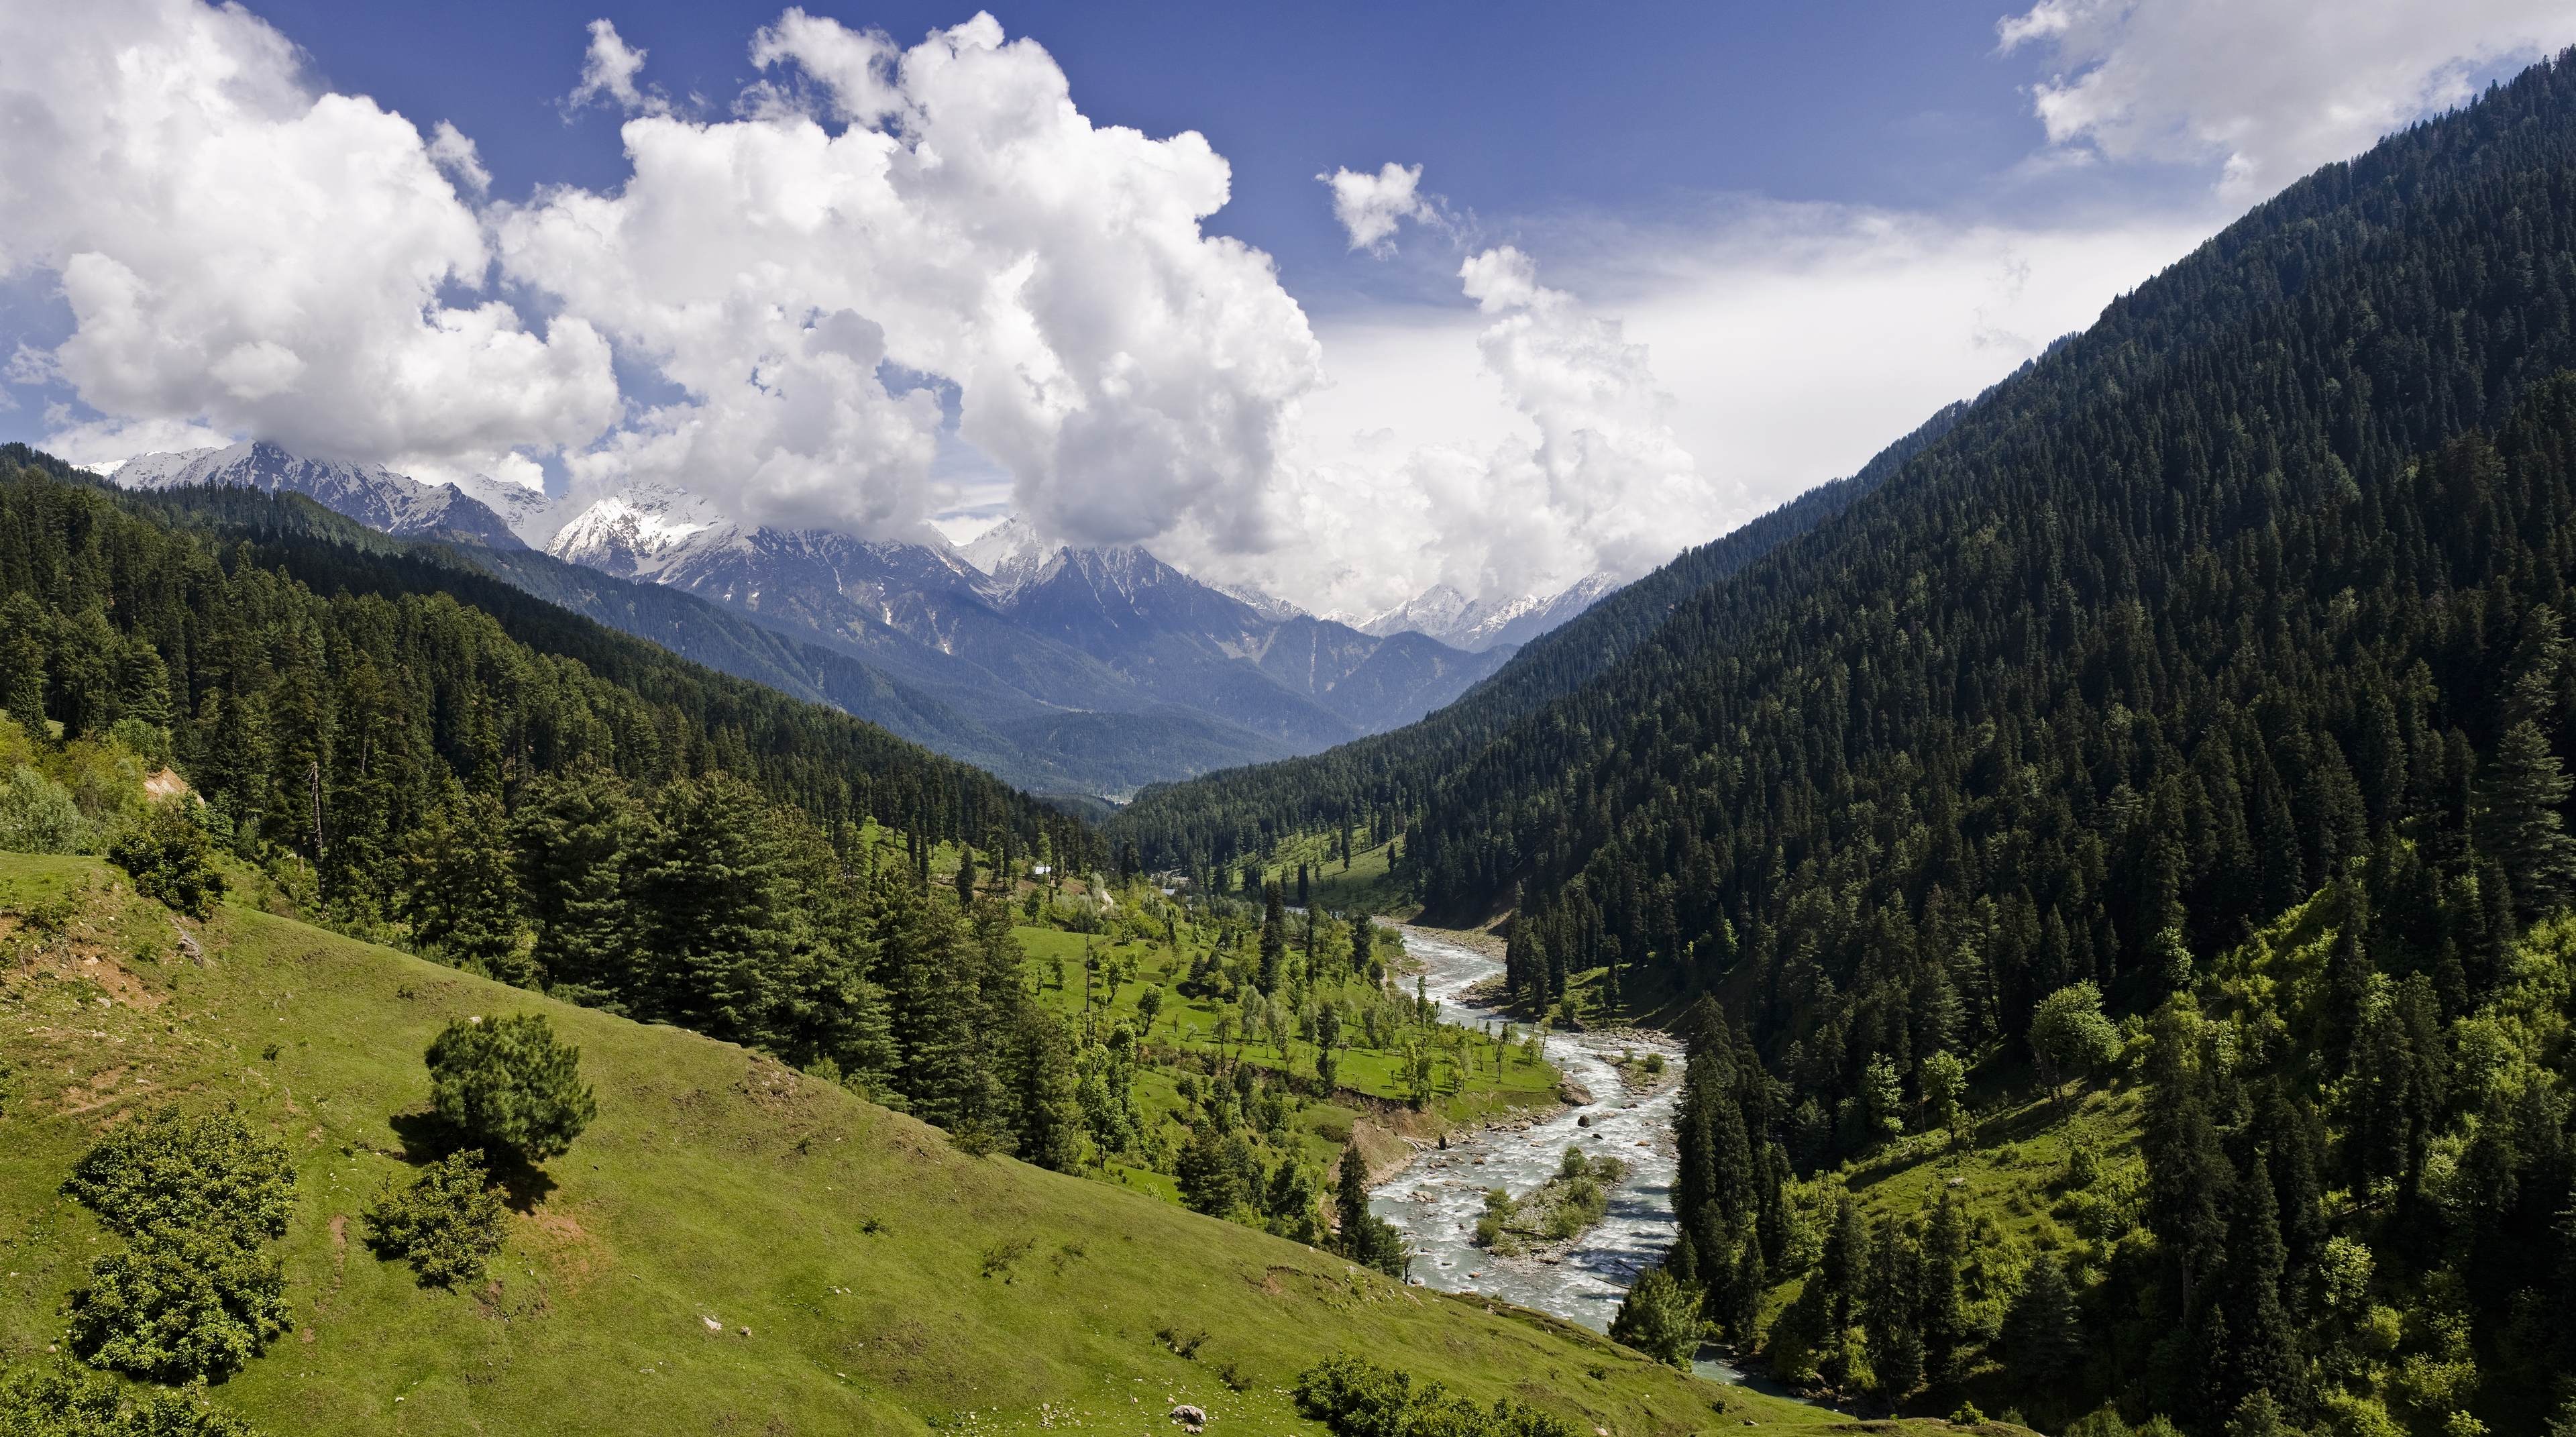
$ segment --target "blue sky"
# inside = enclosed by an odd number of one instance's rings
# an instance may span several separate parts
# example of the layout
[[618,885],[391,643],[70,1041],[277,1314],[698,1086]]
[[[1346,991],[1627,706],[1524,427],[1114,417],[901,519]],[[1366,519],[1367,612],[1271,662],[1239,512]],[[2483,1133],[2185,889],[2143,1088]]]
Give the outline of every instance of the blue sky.
[[[2206,184],[2194,166],[2132,167],[2111,186],[2015,183],[2009,171],[2046,141],[2024,89],[2049,73],[2046,55],[1997,53],[1995,0],[1785,6],[1698,4],[1006,4],[990,8],[1009,33],[1037,39],[1062,65],[1087,116],[1160,136],[1196,129],[1234,166],[1234,199],[1209,225],[1268,250],[1310,309],[1356,302],[1409,287],[1349,252],[1314,176],[1335,167],[1424,164],[1434,188],[1508,232],[1517,220],[1573,208],[1647,217],[1687,215],[1709,196],[1730,193],[1920,210],[2030,215]],[[593,108],[565,123],[555,106],[578,76],[586,23],[603,15],[651,59],[648,75],[673,96],[704,95],[716,114],[755,76],[748,37],[784,8],[775,4],[398,4],[271,0],[251,6],[303,46],[328,87],[369,95],[425,125],[445,118],[476,139],[498,195],[519,197],[541,182],[613,187],[625,174],[616,113]],[[807,9],[908,42],[973,12],[953,4],[808,5]]]
[[[1007,510],[1070,542],[1143,542],[1192,570],[1357,615],[1442,584],[1495,599],[1638,570],[1858,463],[1944,402],[1976,392],[2281,185],[2576,38],[2576,15],[2540,1],[2044,0],[1851,4],[1002,5],[985,26],[954,5],[625,4],[106,0],[74,9],[0,0],[0,99],[28,118],[0,157],[0,430],[89,462],[253,436],[459,482],[539,483],[570,512],[604,495],[680,485],[736,518],[885,535],[965,534]],[[1355,178],[1340,210],[1320,174]]]

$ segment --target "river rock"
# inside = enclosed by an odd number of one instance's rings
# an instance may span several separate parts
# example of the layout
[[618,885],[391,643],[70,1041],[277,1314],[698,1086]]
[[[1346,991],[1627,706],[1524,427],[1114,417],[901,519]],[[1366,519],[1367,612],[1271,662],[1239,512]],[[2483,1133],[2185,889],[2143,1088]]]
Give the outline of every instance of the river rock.
[[1588,1128],[1591,1122],[1591,1118],[1588,1114],[1577,1118],[1577,1126],[1581,1128]]
[[1586,1088],[1570,1081],[1562,1081],[1556,1091],[1560,1101],[1575,1106],[1588,1106],[1596,1100]]

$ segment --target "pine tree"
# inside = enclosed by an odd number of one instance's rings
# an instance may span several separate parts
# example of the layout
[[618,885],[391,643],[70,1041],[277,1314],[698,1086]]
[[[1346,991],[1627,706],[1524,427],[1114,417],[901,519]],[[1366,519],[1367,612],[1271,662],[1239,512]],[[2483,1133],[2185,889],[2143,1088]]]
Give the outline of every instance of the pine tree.
[[2042,1253],[2033,1258],[2004,1323],[2004,1338],[2010,1369],[2021,1378],[2040,1385],[2052,1384],[2069,1370],[2082,1351],[2082,1334],[2071,1290],[2053,1254]]
[[5,683],[6,712],[31,739],[41,743],[48,737],[45,707],[48,618],[31,594],[19,591],[0,604],[0,683]]
[[789,941],[789,920],[777,880],[777,850],[768,831],[770,806],[751,786],[725,773],[670,783],[655,799],[653,833],[636,857],[631,887],[647,968],[630,1000],[642,1017],[662,1019],[726,1040],[761,1045],[776,1036],[772,986]]
[[1280,884],[1274,882],[1264,885],[1265,910],[1259,943],[1259,970],[1256,987],[1265,995],[1276,993],[1283,978],[1287,951],[1285,909]]
[[2150,1056],[2144,1148],[2149,1180],[2148,1223],[2175,1266],[2182,1310],[2189,1315],[2198,1301],[2195,1285],[2221,1261],[2234,1174],[2219,1143],[2207,1106],[2204,1077],[2190,1054],[2190,1018],[2171,1002],[2155,1018]]
[[522,952],[516,855],[508,843],[506,822],[499,802],[489,795],[469,794],[451,780],[445,804],[421,833],[408,856],[414,871],[405,904],[416,942],[458,967],[519,986],[535,986],[538,971]]
[[1909,1228],[1892,1216],[1882,1219],[1877,1232],[1864,1327],[1871,1370],[1877,1391],[1891,1402],[1911,1392],[1922,1383],[1925,1356],[1919,1309],[1922,1282],[1920,1250]]
[[1019,1022],[1017,1065],[1017,1153],[1024,1161],[1059,1172],[1074,1172],[1079,1165],[1085,1120],[1070,1037],[1061,1020],[1032,1008],[1024,1011]]
[[1215,1217],[1226,1217],[1245,1201],[1240,1137],[1204,1126],[1193,1131],[1178,1155],[1175,1175],[1185,1205],[1198,1212]]
[[636,962],[635,915],[627,900],[626,877],[633,849],[646,841],[644,820],[624,783],[610,774],[592,771],[576,775],[543,777],[523,790],[509,830],[517,855],[524,914],[537,931],[530,961],[550,995],[566,1001],[628,1012],[624,998],[644,977]]
[[1366,1167],[1355,1145],[1345,1148],[1338,1165],[1336,1195],[1336,1214],[1345,1252],[1358,1256],[1358,1249],[1352,1246],[1369,1218]]
[[2502,866],[2516,910],[2526,915],[2544,914],[2564,904],[2576,885],[2576,837],[2565,833],[2562,814],[2572,783],[2537,723],[2527,719],[2508,728],[2485,774],[2478,831],[2480,846]]
[[2302,1411],[2307,1401],[2304,1365],[2292,1320],[2280,1301],[2280,1282],[2287,1256],[2280,1232],[2274,1194],[2265,1160],[2256,1153],[2236,1190],[2234,1222],[2227,1253],[2229,1330],[2232,1335],[2233,1389],[2238,1394],[2266,1394],[2287,1410]]
[[1962,1290],[1962,1270],[1972,1256],[1971,1237],[1964,1210],[1954,1195],[1945,1189],[1930,1218],[1922,1250],[1921,1282],[1917,1300],[1926,1375],[1935,1385],[1955,1381],[1964,1369],[1967,1346],[1973,1341]]
[[1820,1339],[1823,1355],[1819,1367],[1829,1378],[1839,1382],[1848,1376],[1844,1354],[1850,1329],[1857,1323],[1864,1309],[1872,1256],[1869,1232],[1856,1203],[1847,1193],[1840,1195],[1833,1220],[1825,1239],[1818,1276],[1825,1301],[1826,1328]]

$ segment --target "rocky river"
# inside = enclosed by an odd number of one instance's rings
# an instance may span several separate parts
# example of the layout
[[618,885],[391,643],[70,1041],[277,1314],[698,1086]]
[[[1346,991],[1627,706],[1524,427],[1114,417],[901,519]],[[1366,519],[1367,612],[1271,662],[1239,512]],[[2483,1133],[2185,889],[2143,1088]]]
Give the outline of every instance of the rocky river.
[[[1372,1211],[1403,1230],[1419,1255],[1412,1274],[1432,1288],[1486,1294],[1606,1332],[1634,1275],[1659,1261],[1673,1234],[1672,1184],[1677,1165],[1671,1119],[1684,1055],[1681,1044],[1660,1034],[1615,1031],[1548,1034],[1545,1057],[1593,1101],[1527,1121],[1451,1133],[1446,1150],[1430,1149],[1372,1192]],[[1628,1173],[1610,1194],[1606,1220],[1568,1244],[1552,1245],[1524,1257],[1496,1257],[1473,1244],[1486,1190],[1500,1186],[1519,1198],[1543,1186],[1572,1147],[1621,1159]],[[1501,962],[1462,944],[1407,929],[1406,945],[1445,1020],[1500,1029],[1507,1017],[1462,996],[1500,974]],[[1663,1053],[1667,1067],[1659,1080],[1618,1064],[1622,1054]],[[1739,1382],[1742,1376],[1724,1362],[1697,1362],[1701,1376]]]

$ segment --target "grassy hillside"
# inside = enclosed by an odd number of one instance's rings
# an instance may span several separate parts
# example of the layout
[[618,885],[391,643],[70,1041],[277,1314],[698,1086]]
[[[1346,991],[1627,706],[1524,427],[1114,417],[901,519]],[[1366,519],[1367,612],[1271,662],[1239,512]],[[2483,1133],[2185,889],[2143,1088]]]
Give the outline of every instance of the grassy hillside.
[[[727,1044],[573,1008],[235,904],[182,938],[167,909],[133,896],[116,871],[87,858],[0,856],[0,1061],[9,1067],[0,1134],[0,1367],[45,1361],[90,1258],[116,1241],[56,1187],[103,1129],[158,1106],[232,1104],[299,1154],[298,1208],[282,1245],[298,1330],[212,1394],[273,1432],[912,1432],[928,1426],[1161,1430],[1171,1401],[1199,1402],[1230,1432],[1311,1430],[1279,1391],[1306,1364],[1349,1349],[1490,1399],[1507,1393],[1617,1435],[1829,1423],[1829,1415],[1689,1379],[1561,1323],[1398,1286],[1325,1255],[1109,1185],[956,1153],[939,1132]],[[469,1295],[417,1288],[407,1268],[371,1255],[356,1214],[427,1136],[422,1048],[455,1015],[543,1011],[580,1050],[601,1118],[535,1185],[521,1184],[492,1281]],[[1186,1360],[1158,1332],[1209,1335]]]

